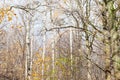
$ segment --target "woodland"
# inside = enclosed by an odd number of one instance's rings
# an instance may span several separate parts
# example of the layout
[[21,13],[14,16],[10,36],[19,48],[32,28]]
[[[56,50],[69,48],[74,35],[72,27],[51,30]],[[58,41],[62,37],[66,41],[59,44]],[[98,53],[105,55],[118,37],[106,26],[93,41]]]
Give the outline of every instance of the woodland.
[[120,0],[0,0],[0,80],[120,80]]

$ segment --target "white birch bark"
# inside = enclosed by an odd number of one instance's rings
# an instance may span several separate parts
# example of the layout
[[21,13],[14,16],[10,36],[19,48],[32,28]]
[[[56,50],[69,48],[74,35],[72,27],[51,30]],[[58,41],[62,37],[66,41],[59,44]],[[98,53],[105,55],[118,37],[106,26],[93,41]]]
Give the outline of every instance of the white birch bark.
[[54,80],[54,76],[55,68],[54,62],[55,64],[55,49],[54,51],[55,44],[53,39],[52,48],[52,63],[53,71],[52,69],[53,73],[53,77],[52,75],[53,79]]
[[43,39],[43,47],[42,60],[43,60],[42,63],[42,80],[44,80],[44,71],[45,73],[44,68],[44,62],[45,58],[46,46],[46,42],[45,44],[46,40],[46,32],[44,32]]
[[31,67],[30,69],[31,61],[31,53],[30,40],[30,25],[29,20],[27,20],[26,33],[26,70],[25,75],[26,73],[26,79],[31,80],[30,78],[31,72]]
[[[31,24],[29,18],[30,20],[30,15],[28,14],[26,14],[26,27],[25,25],[26,33],[26,52],[25,61],[26,59],[25,64],[25,80],[31,80],[31,68],[32,60],[31,62],[32,58],[30,57],[32,57],[31,50],[31,41],[30,37],[31,39],[30,34],[31,27],[30,24]],[[28,0],[27,4],[30,4],[30,1],[32,0]]]
[[71,80],[73,80],[73,72],[72,74],[73,70],[73,53],[72,55],[73,51],[73,39],[72,28],[70,28],[70,53],[71,65]]
[[53,73],[52,78],[53,76],[53,80],[55,79],[55,43],[56,39],[55,34],[55,30],[53,34],[54,35],[53,38],[54,38],[52,42],[52,64],[53,70],[52,68]]
[[33,57],[33,41],[34,37],[32,36],[31,35],[31,39],[30,43],[31,41],[30,45],[31,43],[30,48],[31,51],[30,52],[30,77],[32,73],[32,69]]

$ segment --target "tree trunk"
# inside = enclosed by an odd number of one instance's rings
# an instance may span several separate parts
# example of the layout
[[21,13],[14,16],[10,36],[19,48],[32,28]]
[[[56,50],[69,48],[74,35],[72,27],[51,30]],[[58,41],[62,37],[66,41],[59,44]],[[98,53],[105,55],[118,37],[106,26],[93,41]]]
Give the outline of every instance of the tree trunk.
[[44,67],[45,58],[46,46],[46,32],[44,32],[43,39],[43,47],[42,60],[42,80],[44,80],[44,72],[45,74]]
[[25,70],[26,79],[30,80],[31,70],[30,66],[31,64],[31,54],[30,41],[30,30],[29,21],[28,24],[26,27],[26,72]]
[[73,37],[72,28],[70,28],[70,53],[71,65],[71,80],[73,80]]
[[[53,39],[52,46],[52,80],[56,79],[55,78],[55,39]],[[55,34],[54,32],[53,34]],[[55,36],[54,35],[54,37],[55,37]]]

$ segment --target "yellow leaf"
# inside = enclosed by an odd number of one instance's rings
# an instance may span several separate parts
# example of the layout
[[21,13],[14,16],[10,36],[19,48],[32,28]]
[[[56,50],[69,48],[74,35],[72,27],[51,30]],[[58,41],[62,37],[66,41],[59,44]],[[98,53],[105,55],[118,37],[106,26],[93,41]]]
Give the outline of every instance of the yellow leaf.
[[8,21],[11,21],[12,19],[12,17],[8,16]]
[[67,0],[63,0],[65,4],[67,1]]
[[35,77],[38,75],[35,73],[33,73],[32,76]]
[[2,23],[2,20],[0,18],[0,23]]
[[4,17],[4,12],[0,12],[0,16],[3,17]]
[[39,48],[40,51],[42,51],[42,48]]
[[17,28],[21,29],[23,27],[21,26],[17,26]]
[[57,18],[58,16],[58,10],[55,10],[53,14],[53,18]]

